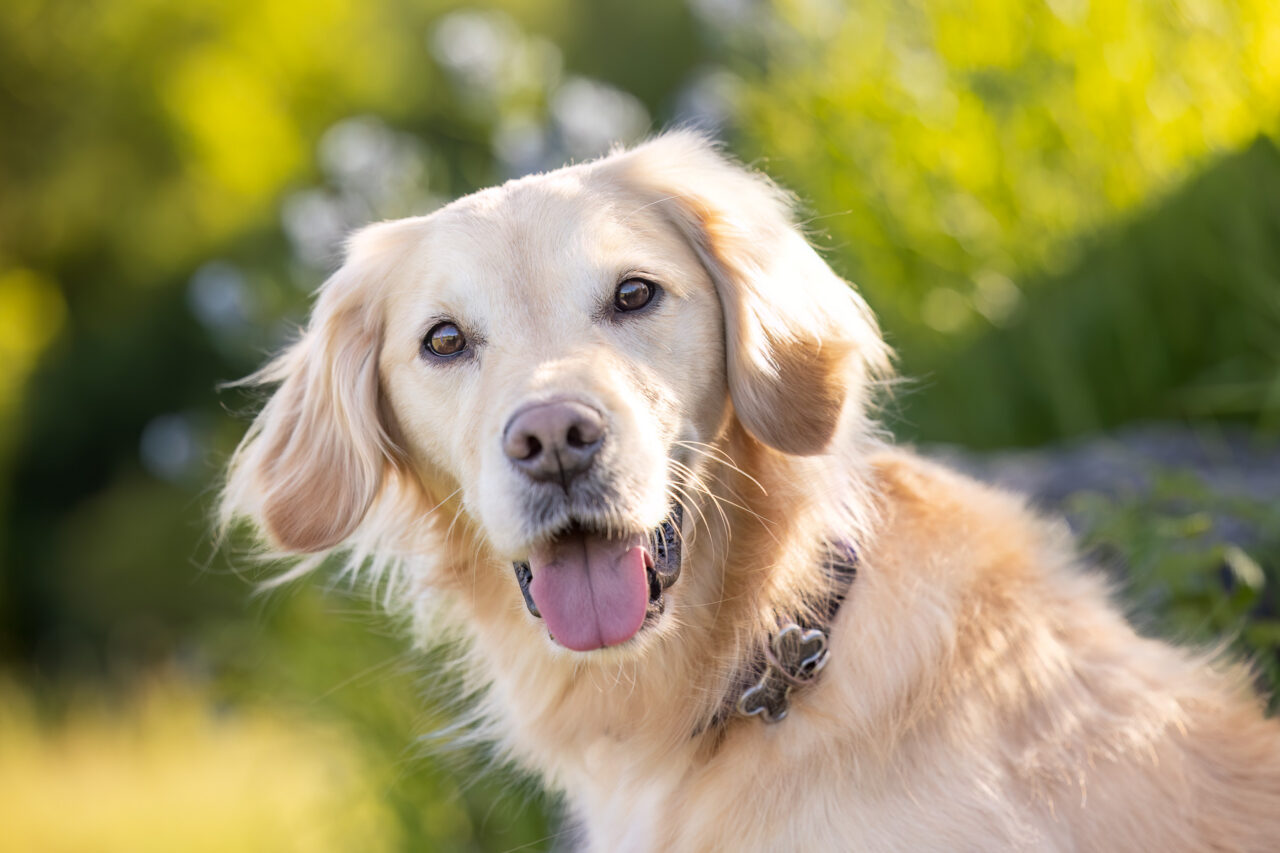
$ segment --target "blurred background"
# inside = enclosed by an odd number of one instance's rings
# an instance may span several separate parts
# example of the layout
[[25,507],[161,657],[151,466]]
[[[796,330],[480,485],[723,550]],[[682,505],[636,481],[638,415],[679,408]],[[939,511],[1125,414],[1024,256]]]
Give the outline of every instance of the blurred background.
[[1145,630],[1182,640],[1227,642],[1254,661],[1264,690],[1280,677],[1280,11],[1274,0],[650,0],[499,0],[476,5],[436,0],[6,0],[0,7],[0,850],[537,850],[554,844],[555,808],[531,782],[432,736],[450,722],[433,680],[433,652],[414,651],[368,593],[320,575],[265,594],[254,588],[270,571],[213,551],[208,520],[220,469],[258,401],[216,387],[251,371],[295,332],[349,229],[375,219],[423,213],[478,187],[583,158],[676,124],[703,127],[802,197],[812,238],[876,309],[909,381],[895,388],[883,418],[900,439],[1030,493],[1046,509],[1066,512]]

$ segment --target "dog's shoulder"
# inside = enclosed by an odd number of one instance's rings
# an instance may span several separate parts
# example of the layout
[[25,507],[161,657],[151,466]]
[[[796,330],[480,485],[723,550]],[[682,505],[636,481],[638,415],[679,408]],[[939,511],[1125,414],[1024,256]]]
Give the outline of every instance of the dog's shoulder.
[[[935,709],[935,735],[962,752],[993,736],[1005,777],[1037,808],[1050,807],[1046,821],[1093,849],[1147,849],[1152,839],[1168,839],[1171,849],[1204,849],[1210,838],[1226,844],[1220,849],[1263,849],[1280,835],[1280,723],[1264,717],[1246,668],[1218,650],[1190,650],[1137,634],[1114,603],[1110,582],[1080,556],[1065,522],[1039,515],[1021,497],[984,484],[906,450],[892,449],[877,454],[870,465],[880,513],[878,533],[866,551],[866,594],[859,616],[894,638],[884,648],[925,650],[915,664],[910,706]],[[1188,823],[1168,820],[1171,802]]]
[[1028,507],[1025,498],[979,481],[907,449],[887,448],[875,454],[870,461],[872,488],[877,506],[877,531],[870,548],[876,560],[885,565],[895,565],[958,590],[981,577],[983,588],[1026,587],[1043,583],[1047,574],[1062,574],[1063,563],[1074,560],[1070,534],[1064,522],[1044,517]]

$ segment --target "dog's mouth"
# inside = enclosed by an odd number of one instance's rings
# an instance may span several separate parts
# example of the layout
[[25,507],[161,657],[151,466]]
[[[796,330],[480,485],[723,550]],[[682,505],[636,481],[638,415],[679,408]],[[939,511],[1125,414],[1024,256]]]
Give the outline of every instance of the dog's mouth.
[[665,592],[679,578],[682,558],[681,528],[683,513],[677,504],[659,526],[646,533],[619,535],[574,520],[545,543],[531,549],[528,560],[513,564],[526,605],[533,615],[544,619],[554,640],[574,651],[588,651],[627,642],[647,625],[657,621],[665,607]]

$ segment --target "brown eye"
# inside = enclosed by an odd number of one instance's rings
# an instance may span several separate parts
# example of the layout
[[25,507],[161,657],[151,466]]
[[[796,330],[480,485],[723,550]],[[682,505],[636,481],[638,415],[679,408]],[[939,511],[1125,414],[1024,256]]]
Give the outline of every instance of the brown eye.
[[657,290],[657,285],[642,279],[632,278],[621,283],[615,293],[614,306],[619,312],[629,312],[638,310],[650,303]]
[[462,332],[453,322],[446,321],[437,324],[430,329],[423,342],[423,347],[432,354],[439,357],[449,357],[457,355],[466,348],[466,340]]

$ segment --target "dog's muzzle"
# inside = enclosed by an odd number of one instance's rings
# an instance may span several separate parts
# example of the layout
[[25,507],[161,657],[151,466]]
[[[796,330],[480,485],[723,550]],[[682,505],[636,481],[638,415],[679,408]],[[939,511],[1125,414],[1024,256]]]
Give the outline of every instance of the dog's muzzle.
[[[682,565],[682,536],[683,508],[676,503],[661,524],[648,533],[646,549],[646,576],[648,584],[648,602],[644,619],[646,625],[656,620],[665,610],[665,591],[673,586],[679,578]],[[529,561],[517,561],[512,565],[527,608],[533,616],[541,619],[542,615],[531,591],[533,572]],[[576,525],[565,530],[566,534],[577,530]]]

